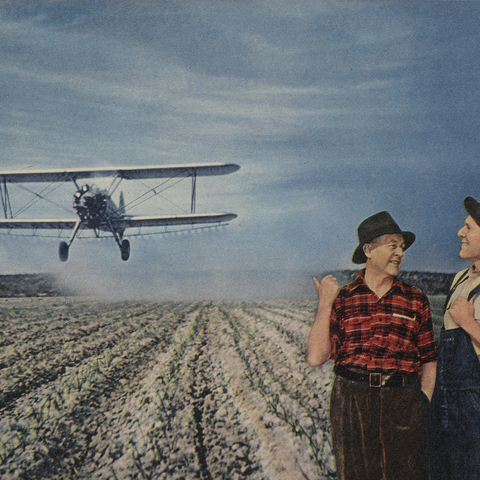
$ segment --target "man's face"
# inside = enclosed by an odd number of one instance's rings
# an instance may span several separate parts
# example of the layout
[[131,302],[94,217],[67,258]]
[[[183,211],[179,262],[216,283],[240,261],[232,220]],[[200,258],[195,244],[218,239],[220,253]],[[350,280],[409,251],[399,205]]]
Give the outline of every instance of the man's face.
[[367,261],[366,268],[374,272],[391,276],[396,276],[403,262],[404,258],[405,243],[402,235],[398,234],[388,234],[377,238],[371,243],[366,245],[365,252],[367,256]]
[[461,240],[461,246],[459,256],[464,259],[471,261],[473,263],[480,261],[480,227],[472,217],[470,215],[465,221],[464,225],[459,231],[457,235]]

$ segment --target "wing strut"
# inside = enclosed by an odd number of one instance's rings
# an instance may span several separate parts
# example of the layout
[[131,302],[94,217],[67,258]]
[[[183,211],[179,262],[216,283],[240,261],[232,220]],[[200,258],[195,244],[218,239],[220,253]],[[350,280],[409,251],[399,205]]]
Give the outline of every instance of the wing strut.
[[192,214],[195,213],[196,199],[196,170],[193,170],[192,179],[192,187],[191,206],[191,212]]
[[107,191],[108,196],[110,196],[111,197],[121,183],[124,177],[120,175],[117,175],[112,181],[110,186]]
[[[9,218],[13,218],[13,215],[8,191],[7,186],[6,179],[5,176],[3,179],[3,183],[0,189],[0,192],[3,209],[4,211],[4,215],[5,219]],[[8,213],[10,213],[10,217],[8,217]]]

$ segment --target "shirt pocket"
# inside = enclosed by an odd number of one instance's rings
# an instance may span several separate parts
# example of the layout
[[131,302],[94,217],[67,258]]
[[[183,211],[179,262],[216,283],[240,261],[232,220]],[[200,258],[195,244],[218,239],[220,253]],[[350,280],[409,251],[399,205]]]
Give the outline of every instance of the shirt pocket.
[[390,340],[399,346],[407,344],[416,338],[419,328],[419,323],[417,320],[417,316],[409,312],[392,312],[389,316],[388,328]]

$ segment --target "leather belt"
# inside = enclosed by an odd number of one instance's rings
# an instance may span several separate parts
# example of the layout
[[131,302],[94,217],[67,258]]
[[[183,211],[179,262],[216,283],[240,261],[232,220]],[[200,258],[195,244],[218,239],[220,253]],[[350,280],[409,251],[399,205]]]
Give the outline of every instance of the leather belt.
[[392,374],[370,373],[363,373],[347,369],[346,367],[340,365],[335,367],[334,371],[336,375],[351,381],[367,383],[371,387],[397,387],[415,384],[419,382],[419,375],[415,374]]

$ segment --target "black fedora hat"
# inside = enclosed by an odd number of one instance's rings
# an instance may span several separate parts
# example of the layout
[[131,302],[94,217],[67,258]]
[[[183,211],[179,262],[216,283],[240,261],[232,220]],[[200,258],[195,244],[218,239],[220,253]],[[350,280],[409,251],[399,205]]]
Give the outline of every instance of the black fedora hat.
[[405,243],[405,250],[411,246],[415,240],[415,234],[407,231],[402,231],[398,225],[387,211],[383,211],[375,214],[361,222],[357,229],[357,232],[359,243],[352,257],[352,262],[356,264],[361,264],[366,262],[367,258],[363,250],[364,245],[371,242],[376,238],[388,234],[398,234],[402,235]]
[[480,224],[480,203],[472,197],[469,196],[464,199],[463,204],[466,211],[475,221],[479,226]]

